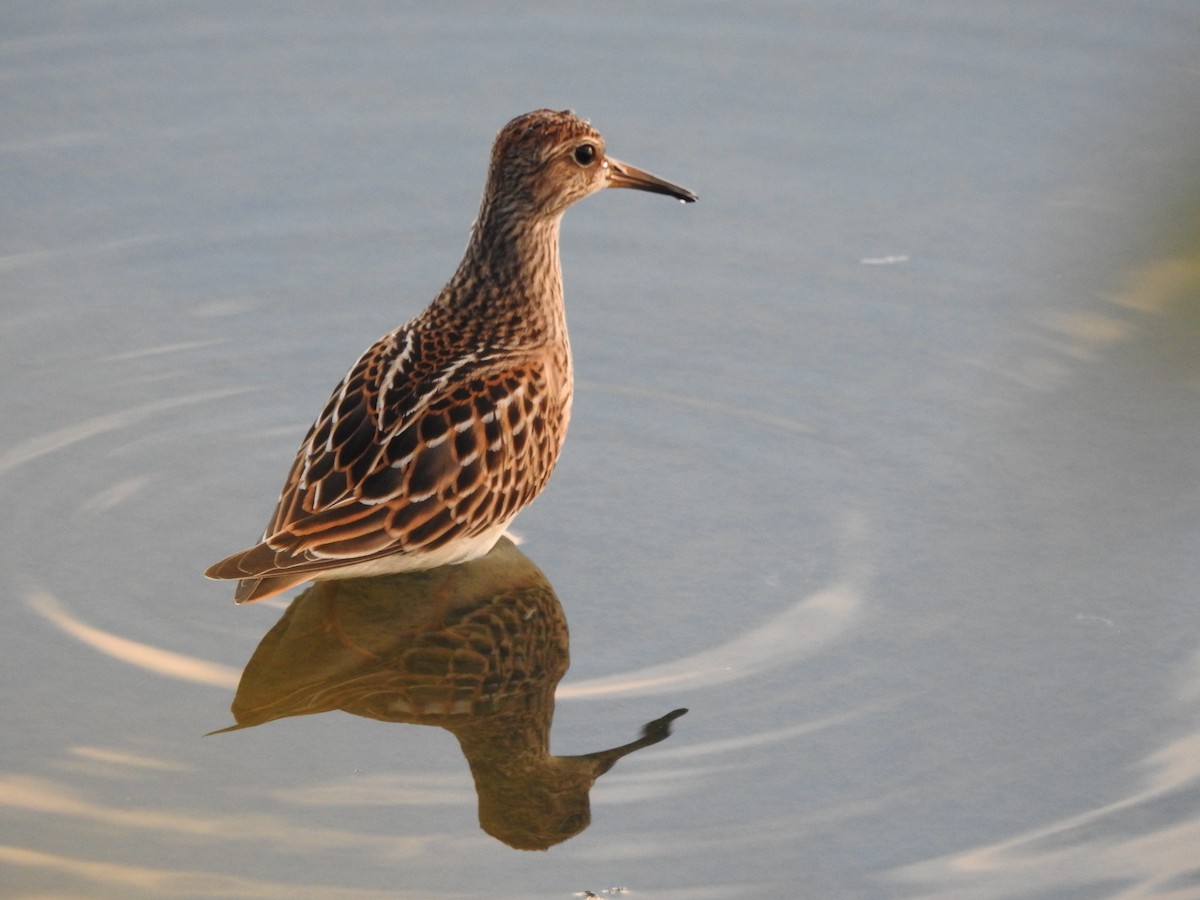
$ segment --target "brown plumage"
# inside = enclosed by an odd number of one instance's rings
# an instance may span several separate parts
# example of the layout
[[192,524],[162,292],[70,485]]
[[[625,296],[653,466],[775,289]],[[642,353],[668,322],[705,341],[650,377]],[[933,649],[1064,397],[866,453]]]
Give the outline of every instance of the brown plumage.
[[367,349],[336,389],[300,447],[261,542],[214,565],[205,574],[211,578],[240,580],[234,599],[247,602],[265,598],[305,581],[417,570],[474,559],[487,553],[519,510],[533,500],[545,486],[561,449],[571,409],[572,375],[558,249],[559,222],[568,205],[607,187],[636,188],[694,202],[695,194],[606,156],[601,134],[568,111],[537,110],[510,121],[495,139],[485,194],[463,259],[451,280],[423,312]]

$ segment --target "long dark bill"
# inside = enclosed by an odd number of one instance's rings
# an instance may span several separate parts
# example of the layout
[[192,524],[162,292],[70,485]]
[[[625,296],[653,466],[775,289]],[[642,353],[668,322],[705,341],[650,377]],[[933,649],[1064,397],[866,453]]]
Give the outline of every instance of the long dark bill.
[[685,202],[695,202],[699,196],[684,188],[666,181],[644,171],[610,157],[606,160],[609,171],[609,186],[617,188],[629,188],[667,195]]

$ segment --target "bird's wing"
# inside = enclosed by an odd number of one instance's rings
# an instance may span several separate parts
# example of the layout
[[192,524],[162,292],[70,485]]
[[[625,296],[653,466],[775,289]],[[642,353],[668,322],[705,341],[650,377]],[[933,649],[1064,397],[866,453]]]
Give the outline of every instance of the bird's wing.
[[361,358],[333,394],[298,451],[272,519],[260,543],[216,564],[205,573],[214,578],[261,578],[330,569],[392,554],[428,552],[456,539],[472,537],[510,518],[542,489],[560,449],[546,428],[546,418],[560,412],[547,389],[544,360],[503,355],[462,357],[444,363],[430,362],[420,347],[420,336],[404,329],[379,342]]

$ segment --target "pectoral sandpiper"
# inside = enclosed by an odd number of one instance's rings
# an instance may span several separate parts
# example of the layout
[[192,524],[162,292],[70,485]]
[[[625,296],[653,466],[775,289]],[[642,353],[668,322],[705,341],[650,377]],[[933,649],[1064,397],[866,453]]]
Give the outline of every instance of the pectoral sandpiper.
[[208,577],[239,580],[235,601],[248,602],[266,598],[302,582],[418,570],[471,560],[487,554],[518,512],[542,491],[557,460],[566,432],[572,400],[572,368],[564,311],[558,239],[561,216],[572,203],[608,187],[624,187],[664,194],[688,203],[698,199],[694,193],[607,156],[602,136],[589,124],[569,112],[542,109],[517,117],[502,129],[495,140],[486,188],[463,260],[451,280],[423,312],[367,349],[336,389],[300,447],[261,542],[210,567]]

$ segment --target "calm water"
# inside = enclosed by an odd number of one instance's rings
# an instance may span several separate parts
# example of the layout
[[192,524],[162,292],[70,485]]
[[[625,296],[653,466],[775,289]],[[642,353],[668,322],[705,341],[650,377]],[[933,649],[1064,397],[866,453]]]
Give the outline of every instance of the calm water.
[[[564,898],[585,892],[643,897],[1200,897],[1200,118],[1200,9],[1188,1],[1123,4],[1079,1],[1036,5],[905,2],[518,7],[365,4],[343,14],[305,5],[6,3],[0,16],[0,501],[5,511],[0,657],[6,726],[0,732],[0,886],[6,896]],[[574,108],[603,130],[613,154],[699,192],[695,207],[625,191],[598,195],[567,214],[562,245],[579,386],[567,450],[547,493],[518,519],[521,552],[442,581],[368,586],[373,598],[236,606],[201,570],[259,534],[298,442],[329,391],[361,349],[423,306],[455,266],[475,210],[492,135],[512,115],[543,105]],[[642,726],[683,707],[672,733]]]

